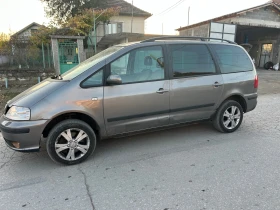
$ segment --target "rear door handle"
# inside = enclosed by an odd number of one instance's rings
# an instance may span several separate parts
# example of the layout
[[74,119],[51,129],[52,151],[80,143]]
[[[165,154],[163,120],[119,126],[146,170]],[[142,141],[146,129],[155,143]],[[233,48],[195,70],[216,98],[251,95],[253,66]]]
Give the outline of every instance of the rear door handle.
[[218,82],[215,82],[213,86],[215,87],[219,87],[223,85]]
[[156,93],[161,94],[165,94],[163,93],[169,92],[169,91],[162,88],[160,88]]

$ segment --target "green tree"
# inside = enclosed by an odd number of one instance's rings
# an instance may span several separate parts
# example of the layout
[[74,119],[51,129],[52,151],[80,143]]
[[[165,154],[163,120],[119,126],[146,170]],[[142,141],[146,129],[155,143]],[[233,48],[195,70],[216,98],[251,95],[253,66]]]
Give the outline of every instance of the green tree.
[[75,15],[75,16],[68,19],[68,20],[61,24],[61,26],[65,28],[69,28],[77,35],[83,35],[88,36],[91,30],[92,31],[93,30],[94,20],[94,16],[95,18],[99,17],[98,18],[96,22],[96,27],[101,23],[107,22],[109,21],[111,17],[119,15],[120,8],[116,7],[114,8],[110,8],[103,10],[94,10],[94,13],[92,9],[85,9],[79,14]]
[[56,34],[57,28],[51,25],[47,26],[42,25],[35,33],[34,32],[30,38],[30,42],[34,45],[40,46],[42,43],[45,44],[49,44],[51,39],[50,38],[51,35]]
[[9,43],[10,37],[8,34],[2,33],[0,35],[0,49],[3,49],[7,47]]
[[30,42],[34,45],[41,46],[42,43],[47,44],[51,42],[50,35],[71,35],[78,36],[76,35],[88,36],[93,29],[93,19],[98,17],[96,23],[96,27],[101,23],[109,21],[112,16],[116,16],[119,14],[120,8],[116,7],[117,8],[110,8],[103,10],[96,10],[88,9],[84,9],[81,13],[69,18],[66,20],[60,22],[59,28],[55,27],[53,23],[47,26],[41,26],[30,38]]
[[52,18],[57,22],[68,19],[69,17],[73,17],[81,12],[82,10],[87,9],[102,7],[107,4],[107,0],[42,0],[40,1],[46,4],[45,10],[47,15]]

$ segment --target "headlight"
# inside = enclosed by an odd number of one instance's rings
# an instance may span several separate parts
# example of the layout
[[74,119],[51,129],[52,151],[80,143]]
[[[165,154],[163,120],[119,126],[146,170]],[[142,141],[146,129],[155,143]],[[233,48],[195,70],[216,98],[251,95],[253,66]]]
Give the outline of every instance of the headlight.
[[17,121],[24,120],[30,120],[30,109],[28,108],[22,107],[12,106],[8,111],[6,114],[6,117],[12,120],[19,120]]

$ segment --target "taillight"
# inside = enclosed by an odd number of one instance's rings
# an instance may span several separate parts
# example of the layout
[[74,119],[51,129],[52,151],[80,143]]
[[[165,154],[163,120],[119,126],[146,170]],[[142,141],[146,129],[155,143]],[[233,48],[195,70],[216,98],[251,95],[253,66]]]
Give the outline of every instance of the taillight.
[[258,76],[256,74],[254,82],[254,88],[258,88]]

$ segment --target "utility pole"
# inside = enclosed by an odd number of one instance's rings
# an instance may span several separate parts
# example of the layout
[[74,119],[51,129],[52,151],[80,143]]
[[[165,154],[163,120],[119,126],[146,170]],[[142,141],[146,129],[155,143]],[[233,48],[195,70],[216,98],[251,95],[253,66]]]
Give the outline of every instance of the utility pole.
[[188,24],[189,26],[190,14],[190,7],[189,5],[188,12]]
[[163,21],[162,23],[162,36],[163,34]]
[[133,0],[132,1],[132,11],[131,24],[131,34],[133,31],[133,25],[134,11]]
[[100,14],[99,15],[99,16],[95,18],[94,8],[93,11],[93,17],[94,27],[93,25],[94,33],[94,37],[95,41],[94,46],[95,55],[97,51],[96,47],[97,49],[97,40],[96,25],[96,21],[103,13],[107,11],[107,9],[106,9]]

